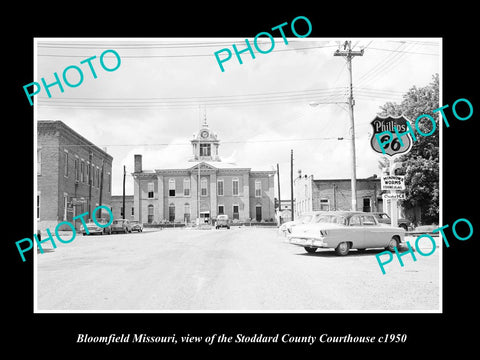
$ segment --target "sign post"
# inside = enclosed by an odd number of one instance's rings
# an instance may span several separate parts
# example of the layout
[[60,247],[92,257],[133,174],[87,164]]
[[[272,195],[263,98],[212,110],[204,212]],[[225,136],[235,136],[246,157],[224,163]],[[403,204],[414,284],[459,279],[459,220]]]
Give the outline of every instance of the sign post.
[[[382,196],[384,200],[390,200],[390,206],[391,225],[398,228],[398,211],[397,200],[405,197],[403,193],[397,193],[397,190],[405,190],[405,184],[404,177],[395,175],[395,169],[397,165],[394,160],[395,156],[399,156],[408,153],[411,149],[413,145],[413,140],[410,133],[403,134],[402,137],[403,146],[395,135],[395,129],[400,133],[405,133],[408,129],[408,124],[409,120],[402,115],[398,117],[389,116],[385,117],[381,117],[377,115],[371,122],[373,129],[373,133],[371,139],[371,146],[374,151],[387,157],[389,161],[389,176],[382,176],[381,182],[382,190],[389,190],[387,196]],[[393,137],[392,141],[381,146],[378,141],[376,135],[387,131],[391,133]],[[390,135],[387,132],[385,135],[387,138],[380,140],[385,143]]]

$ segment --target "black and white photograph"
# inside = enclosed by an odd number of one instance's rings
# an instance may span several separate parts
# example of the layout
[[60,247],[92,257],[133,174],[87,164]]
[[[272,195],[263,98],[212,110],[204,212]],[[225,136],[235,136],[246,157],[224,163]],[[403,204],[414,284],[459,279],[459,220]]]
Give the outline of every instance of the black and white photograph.
[[28,5],[21,12],[10,11],[4,58],[7,62],[5,153],[4,187],[7,198],[4,212],[7,316],[5,344],[18,352],[31,347],[37,356],[124,356],[147,357],[225,355],[316,357],[347,357],[350,349],[357,356],[435,356],[451,348],[474,349],[477,333],[474,327],[478,224],[476,173],[478,99],[473,10],[464,4],[436,5],[400,3],[384,4],[338,4],[337,10],[324,4],[269,4],[267,11],[241,3],[215,6],[182,4],[182,10],[140,2],[131,4],[89,4],[58,8],[53,4]]
[[[265,33],[253,40],[235,38],[63,39],[48,38],[36,39],[37,77],[41,79],[36,100],[36,188],[37,192],[36,223],[42,242],[34,256],[36,276],[36,311],[281,312],[430,312],[441,311],[441,238],[432,231],[439,226],[440,148],[437,114],[434,124],[420,121],[424,133],[433,128],[436,133],[413,142],[411,134],[403,135],[403,145],[383,138],[402,119],[414,125],[416,118],[439,107],[442,42],[437,38],[308,38],[311,23],[308,18],[299,17],[285,39]],[[381,133],[388,152],[383,154],[374,135]],[[391,186],[392,178],[401,180],[401,186]],[[423,233],[429,237],[415,241]]]

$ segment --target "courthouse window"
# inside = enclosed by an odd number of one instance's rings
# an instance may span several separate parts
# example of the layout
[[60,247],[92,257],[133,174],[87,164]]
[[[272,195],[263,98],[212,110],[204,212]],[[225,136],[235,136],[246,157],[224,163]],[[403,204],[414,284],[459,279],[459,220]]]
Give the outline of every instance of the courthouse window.
[[211,154],[211,144],[200,144],[200,156],[210,156]]
[[235,178],[235,179],[232,180],[232,195],[234,196],[238,196],[239,194],[239,180]]
[[171,178],[173,179],[169,179],[169,196],[175,196],[175,187],[176,189],[175,179]]
[[217,183],[217,195],[219,196],[223,196],[224,194],[224,181],[222,180],[218,180]]
[[202,178],[201,181],[201,195],[203,196],[207,196],[208,192],[207,189],[208,183],[206,178]]
[[255,197],[261,197],[261,181],[257,181],[259,180],[255,181]]
[[154,198],[154,184],[155,183],[152,182],[148,183],[148,198]]
[[189,178],[185,178],[183,182],[183,186],[184,196],[190,196],[190,180]]

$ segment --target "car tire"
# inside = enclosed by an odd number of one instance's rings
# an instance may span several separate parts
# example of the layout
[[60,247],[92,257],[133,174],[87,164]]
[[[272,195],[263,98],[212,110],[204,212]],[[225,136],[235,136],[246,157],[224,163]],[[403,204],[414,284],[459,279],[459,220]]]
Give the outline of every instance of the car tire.
[[396,237],[394,236],[389,242],[386,248],[385,249],[391,252],[394,252],[396,247],[397,249],[399,244],[399,243]]
[[309,253],[315,253],[317,250],[318,249],[314,247],[310,247],[306,246],[303,248]]
[[347,242],[340,242],[335,249],[335,251],[336,255],[341,256],[346,256],[348,253],[350,249],[350,244]]

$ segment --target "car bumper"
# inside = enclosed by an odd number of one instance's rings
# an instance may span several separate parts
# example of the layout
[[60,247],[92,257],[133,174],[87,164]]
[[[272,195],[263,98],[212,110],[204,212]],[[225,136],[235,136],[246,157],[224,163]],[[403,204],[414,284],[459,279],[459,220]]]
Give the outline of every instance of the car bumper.
[[289,236],[288,239],[289,243],[291,244],[306,247],[304,246],[311,247],[328,247],[328,245],[324,240],[323,238],[317,238],[299,237]]
[[[82,228],[82,232],[86,234],[95,234],[102,234],[104,230],[103,228],[88,228],[83,230]],[[88,233],[87,233],[87,229],[89,230],[88,231]]]

